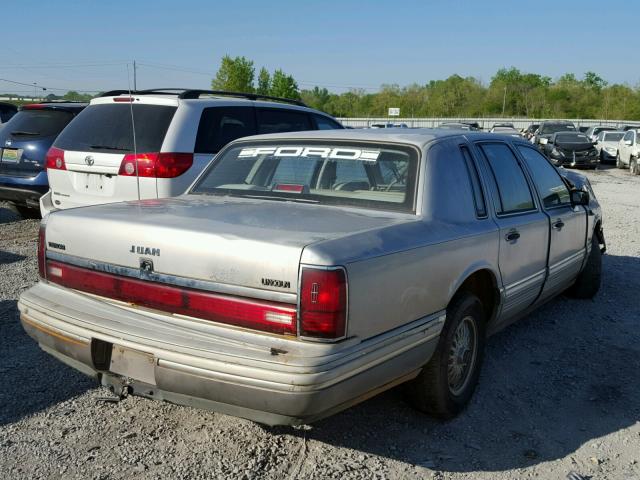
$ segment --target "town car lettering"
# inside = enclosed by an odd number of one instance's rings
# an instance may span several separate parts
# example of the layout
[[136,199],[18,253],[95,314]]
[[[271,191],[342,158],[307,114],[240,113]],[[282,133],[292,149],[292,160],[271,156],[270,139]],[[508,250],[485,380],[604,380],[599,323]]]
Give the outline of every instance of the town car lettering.
[[153,248],[141,246],[132,245],[130,250],[128,252],[143,255],[160,256],[160,249],[158,248]]
[[238,155],[238,158],[251,158],[263,155],[269,155],[275,157],[315,157],[342,160],[358,160],[372,162],[376,162],[380,154],[380,150],[368,150],[352,148],[334,147],[316,147],[294,146],[281,146],[279,147],[265,147],[243,148]]

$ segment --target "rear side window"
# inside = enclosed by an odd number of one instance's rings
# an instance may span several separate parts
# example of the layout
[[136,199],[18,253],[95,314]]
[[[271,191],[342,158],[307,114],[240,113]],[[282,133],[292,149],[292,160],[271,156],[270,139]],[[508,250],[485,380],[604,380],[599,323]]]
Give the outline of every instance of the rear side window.
[[298,111],[272,108],[257,108],[258,118],[258,133],[261,134],[298,131],[312,130],[310,118],[307,113]]
[[10,107],[0,106],[0,122],[4,123],[11,119],[15,114],[17,110]]
[[68,126],[57,139],[54,145],[64,150],[85,151],[95,151],[108,153],[125,152],[134,152],[134,146],[133,125],[135,125],[135,146],[137,152],[159,152],[176,109],[174,106],[134,104],[99,104],[86,107]]
[[509,147],[504,144],[482,144],[480,147],[487,160],[498,191],[494,193],[494,202],[498,214],[506,214],[523,212],[535,209],[533,198],[523,171],[515,156]]
[[318,130],[344,129],[344,127],[336,121],[322,115],[313,114],[315,119]]
[[476,210],[477,217],[485,217],[487,214],[486,206],[478,173],[468,148],[465,146],[461,146],[460,148],[463,155],[471,184],[473,192],[474,203]]
[[555,168],[537,150],[528,147],[518,146],[518,148],[528,166],[545,208],[551,208],[570,204],[570,195],[568,190]]
[[32,138],[53,136],[58,135],[73,118],[73,114],[65,111],[57,110],[37,109],[39,110],[23,110],[17,113],[3,128],[3,132],[19,138],[22,136]]
[[216,153],[220,150],[228,143],[238,138],[256,134],[256,125],[255,112],[253,107],[211,107],[203,110],[197,134],[195,150],[195,153]]

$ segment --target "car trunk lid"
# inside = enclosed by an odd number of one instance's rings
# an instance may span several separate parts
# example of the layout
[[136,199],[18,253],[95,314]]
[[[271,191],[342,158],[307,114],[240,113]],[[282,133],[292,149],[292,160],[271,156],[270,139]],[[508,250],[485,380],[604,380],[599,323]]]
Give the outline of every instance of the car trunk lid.
[[272,201],[192,195],[169,199],[101,205],[87,209],[75,209],[57,212],[48,219],[46,236],[49,251],[89,261],[88,265],[100,263],[139,270],[147,260],[152,263],[153,272],[171,277],[212,283],[224,287],[236,287],[293,294],[297,292],[300,259],[304,247],[313,243],[405,221],[404,216],[381,212]]

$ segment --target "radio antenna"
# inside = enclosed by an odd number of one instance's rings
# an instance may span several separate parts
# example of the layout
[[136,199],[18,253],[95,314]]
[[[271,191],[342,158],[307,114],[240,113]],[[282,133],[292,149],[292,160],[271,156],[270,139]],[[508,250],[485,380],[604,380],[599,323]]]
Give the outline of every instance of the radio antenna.
[[[128,90],[131,101],[129,102],[131,119],[132,125],[133,141],[133,145],[135,164],[135,169],[138,200],[141,200],[140,185],[139,173],[138,168],[138,161],[137,150],[136,137],[135,122],[133,108],[133,93],[131,89],[131,81],[129,67],[129,63],[127,63],[127,70]],[[134,65],[134,70],[135,68],[135,63]],[[134,71],[134,76],[135,74],[135,69]]]

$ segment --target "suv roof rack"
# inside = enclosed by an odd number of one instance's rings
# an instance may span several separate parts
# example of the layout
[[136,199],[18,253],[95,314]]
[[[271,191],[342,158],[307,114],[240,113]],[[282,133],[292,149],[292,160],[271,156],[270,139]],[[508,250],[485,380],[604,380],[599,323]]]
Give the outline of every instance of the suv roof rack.
[[179,99],[197,99],[202,95],[227,96],[243,98],[251,100],[267,100],[298,105],[296,106],[308,107],[304,102],[297,100],[285,98],[251,93],[216,90],[185,89],[183,88],[156,88],[154,89],[141,90],[135,91],[131,90],[114,90],[101,93],[98,97],[103,97],[125,95],[129,94],[136,95],[162,94],[173,95],[177,95]]
[[226,96],[245,98],[251,100],[268,100],[292,104],[304,107],[308,107],[304,102],[297,100],[285,98],[251,93],[216,90],[203,90],[195,89],[193,90],[186,90],[177,96],[181,99],[196,99],[203,95]]

